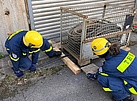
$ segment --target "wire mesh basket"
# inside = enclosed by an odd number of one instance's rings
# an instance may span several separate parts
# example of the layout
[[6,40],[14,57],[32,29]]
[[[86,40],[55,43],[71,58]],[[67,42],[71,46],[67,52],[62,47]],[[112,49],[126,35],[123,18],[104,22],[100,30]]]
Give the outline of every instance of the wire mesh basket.
[[89,63],[90,59],[97,57],[93,54],[93,53],[90,47],[90,45],[93,39],[100,37],[102,37],[106,38],[112,43],[117,43],[121,45],[121,46],[125,46],[128,44],[130,36],[131,31],[130,28],[131,25],[134,17],[134,9],[130,7],[124,7],[126,6],[119,7],[119,6],[107,3],[99,3],[94,5],[79,7],[70,7],[72,8],[65,7],[61,7],[61,47],[67,51],[75,58],[78,60],[79,65],[81,65],[81,66],[87,63]]

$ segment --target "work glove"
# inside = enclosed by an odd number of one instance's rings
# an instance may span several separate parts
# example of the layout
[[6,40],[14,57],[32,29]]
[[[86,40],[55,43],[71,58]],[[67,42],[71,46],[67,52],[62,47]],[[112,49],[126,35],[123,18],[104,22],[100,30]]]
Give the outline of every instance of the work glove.
[[54,51],[54,56],[59,56],[63,53],[61,51]]
[[48,57],[51,58],[57,56],[61,56],[62,52],[60,51],[54,51],[53,55]]
[[12,66],[12,70],[13,70],[15,75],[18,77],[20,77],[24,75],[23,71],[17,70],[15,70]]
[[29,67],[30,72],[35,72],[36,70],[36,64],[32,64],[30,68]]
[[88,79],[92,80],[96,80],[97,78],[96,79],[96,74],[87,73],[89,74],[86,75]]

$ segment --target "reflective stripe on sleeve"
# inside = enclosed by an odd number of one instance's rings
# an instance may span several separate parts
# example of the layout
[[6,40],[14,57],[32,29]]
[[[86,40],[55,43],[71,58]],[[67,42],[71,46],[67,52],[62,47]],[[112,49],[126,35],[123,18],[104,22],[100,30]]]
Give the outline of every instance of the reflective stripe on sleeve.
[[21,53],[25,56],[27,54],[25,53]]
[[11,60],[16,61],[20,60],[19,59],[19,58],[14,59],[16,58],[14,58],[10,55]]
[[20,32],[24,30],[19,30],[15,32],[9,36],[8,40],[9,40],[14,36]]
[[110,76],[107,74],[102,72],[98,72],[102,75],[105,76]]
[[107,88],[103,87],[103,90],[106,91],[113,91],[109,88]]
[[6,48],[6,50],[11,50],[8,48]]
[[129,66],[133,61],[135,57],[135,55],[129,52],[122,62],[121,62],[117,68],[119,71],[123,73]]
[[45,52],[50,52],[53,48],[51,45],[50,48],[44,51]]
[[124,80],[124,84],[127,85],[128,83],[128,82]]
[[29,52],[30,54],[35,53],[40,51],[40,49],[37,49],[37,50]]

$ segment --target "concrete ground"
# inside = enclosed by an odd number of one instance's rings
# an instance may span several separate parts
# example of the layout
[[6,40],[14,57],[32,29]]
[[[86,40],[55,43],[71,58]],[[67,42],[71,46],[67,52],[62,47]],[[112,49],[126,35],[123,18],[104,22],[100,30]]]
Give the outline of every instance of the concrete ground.
[[[47,59],[46,57],[42,57],[45,59],[39,60],[39,63],[38,68],[42,68],[44,67],[46,71],[49,67],[50,68],[61,65],[63,67],[57,72],[51,73],[51,75],[39,77],[34,77],[36,78],[30,81],[32,82],[28,82],[23,84],[19,84],[13,87],[8,87],[11,88],[6,90],[6,89],[1,92],[2,97],[1,95],[0,101],[111,101],[111,97],[109,93],[104,92],[101,87],[96,80],[94,81],[88,80],[84,72],[80,72],[82,73],[76,75],[65,65],[63,63],[60,58]],[[5,65],[2,63],[6,61],[6,59],[4,60],[0,60],[0,61],[3,65],[4,69],[2,67],[1,69],[1,78],[3,75],[3,78],[7,76],[3,74],[2,73],[7,73],[7,75],[13,75],[11,70],[10,70],[8,62],[6,62],[7,64]],[[137,43],[136,45],[137,38],[137,34],[133,33],[131,37],[131,39],[132,43],[130,47],[132,52],[137,56]],[[10,95],[4,96],[3,92],[4,93],[11,93]],[[96,62],[94,63],[98,63],[101,61],[98,59],[94,61]],[[133,96],[135,97],[135,101],[137,101],[137,96]],[[44,56],[46,55],[42,55],[40,56]],[[16,80],[18,81],[18,79],[14,79]],[[18,83],[20,83],[19,82],[15,82]]]

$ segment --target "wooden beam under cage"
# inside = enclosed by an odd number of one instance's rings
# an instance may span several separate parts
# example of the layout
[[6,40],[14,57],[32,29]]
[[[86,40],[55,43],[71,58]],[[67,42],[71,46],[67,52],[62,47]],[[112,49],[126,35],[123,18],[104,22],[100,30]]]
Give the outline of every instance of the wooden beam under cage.
[[[86,66],[85,66],[80,69],[78,66],[67,57],[66,57],[64,53],[62,53],[61,57],[63,62],[69,67],[74,74],[78,74],[82,71],[80,70],[82,69],[84,73],[85,71],[86,75],[87,73],[91,73],[95,72],[96,68],[97,69],[99,68],[93,63]],[[130,51],[130,48],[125,46],[121,47],[121,49],[125,50],[126,51]],[[59,51],[59,50],[56,46],[54,49],[55,51]]]
[[[74,74],[79,74],[81,71],[81,69],[73,62],[62,52],[61,58],[64,63],[69,67]],[[55,51],[59,51],[59,50],[56,46],[54,49]]]

